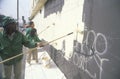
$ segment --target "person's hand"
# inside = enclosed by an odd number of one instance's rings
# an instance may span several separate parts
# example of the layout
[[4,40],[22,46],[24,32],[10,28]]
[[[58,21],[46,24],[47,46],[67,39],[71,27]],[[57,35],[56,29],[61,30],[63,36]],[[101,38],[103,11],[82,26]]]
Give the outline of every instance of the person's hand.
[[44,43],[42,42],[40,42],[36,44],[38,45],[36,46],[40,47],[44,47]]

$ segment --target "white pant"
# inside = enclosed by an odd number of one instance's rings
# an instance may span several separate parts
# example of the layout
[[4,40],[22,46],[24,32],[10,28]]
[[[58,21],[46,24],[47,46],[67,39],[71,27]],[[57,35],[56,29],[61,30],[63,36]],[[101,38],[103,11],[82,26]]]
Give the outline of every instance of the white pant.
[[[2,63],[1,65],[0,63],[0,79],[2,79],[2,78],[4,74],[4,69],[2,68],[4,68]],[[1,57],[0,56],[0,61],[2,61]]]
[[30,64],[31,62],[31,58],[37,62],[38,64],[38,53],[37,48],[31,48],[31,50],[28,54],[27,62]]

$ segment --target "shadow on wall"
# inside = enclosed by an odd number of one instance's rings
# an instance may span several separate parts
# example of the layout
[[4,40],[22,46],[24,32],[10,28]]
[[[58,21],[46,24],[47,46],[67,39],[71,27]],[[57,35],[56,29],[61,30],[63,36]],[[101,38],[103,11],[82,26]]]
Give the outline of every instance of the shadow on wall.
[[50,45],[48,45],[44,47],[44,51],[45,49],[46,51],[50,56],[57,66],[58,68],[59,66],[59,69],[63,72],[67,79],[81,79],[80,70],[79,68],[74,65],[71,61],[67,61],[63,55],[63,51],[59,50],[58,50],[52,46]]
[[48,0],[46,4],[45,3],[45,8],[44,17],[50,16],[48,15],[55,13],[63,11],[62,10],[62,8],[64,4],[64,0]]
[[[65,51],[64,53],[65,47],[65,40],[63,40],[62,45],[63,43],[62,48],[63,49],[59,50],[55,48],[51,45],[47,44],[49,45],[44,46],[43,50],[45,50],[49,55],[55,63],[64,74],[67,79],[82,79],[81,76],[82,71],[80,74],[80,70],[81,71],[74,63],[73,65],[73,61],[70,61],[66,60],[65,56],[64,58]],[[46,41],[47,43],[47,41],[43,39],[42,41]]]

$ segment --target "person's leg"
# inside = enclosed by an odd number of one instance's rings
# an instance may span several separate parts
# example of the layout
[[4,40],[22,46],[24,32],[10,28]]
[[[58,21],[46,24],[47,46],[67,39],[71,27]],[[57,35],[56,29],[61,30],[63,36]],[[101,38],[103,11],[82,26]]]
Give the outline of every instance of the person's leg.
[[[27,55],[25,54],[23,55],[22,64],[22,78],[20,79],[25,79],[25,71],[26,63],[26,59]],[[27,48],[23,46],[23,53],[24,53],[28,52],[28,48]]]
[[[4,69],[3,64],[0,64],[0,79],[3,79],[4,75]],[[2,61],[2,58],[0,56],[0,61]]]
[[34,54],[34,50],[32,50],[31,53],[31,59],[34,60],[35,60]]
[[31,57],[32,53],[31,50],[28,54],[27,59],[27,61],[30,65],[31,61]]
[[12,71],[12,65],[4,65],[5,78],[3,79],[11,79]]
[[13,68],[14,66],[14,79],[21,79],[22,74],[21,76],[22,72],[22,61],[23,60],[19,61],[15,64],[14,64]]
[[33,52],[33,58],[36,62],[37,64],[38,62],[38,53],[36,48]]

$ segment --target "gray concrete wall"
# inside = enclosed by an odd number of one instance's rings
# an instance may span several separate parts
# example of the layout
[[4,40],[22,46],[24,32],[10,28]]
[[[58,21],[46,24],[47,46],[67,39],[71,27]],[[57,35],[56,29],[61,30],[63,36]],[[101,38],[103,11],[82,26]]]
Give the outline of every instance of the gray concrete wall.
[[[119,33],[120,33],[119,29],[120,21],[119,23],[120,17],[120,1],[118,0],[90,0],[85,0],[84,7],[83,16],[84,14],[84,21],[87,28],[87,34],[90,33],[89,36],[88,40],[89,48],[91,44],[90,44],[91,42],[94,50],[94,53],[95,51],[96,55],[94,55],[96,63],[97,64],[98,62],[98,68],[94,67],[95,68],[91,68],[96,65],[92,61],[88,68],[92,71],[89,72],[96,72],[94,71],[98,70],[98,74],[95,75],[98,76],[97,79],[119,79],[120,77],[119,73],[120,71],[120,67],[119,69],[120,64],[118,63],[120,62],[119,55],[120,57],[119,50],[120,41],[119,43],[120,36]],[[87,38],[83,39],[86,40],[86,39]],[[95,44],[92,44],[94,43],[95,41]]]

